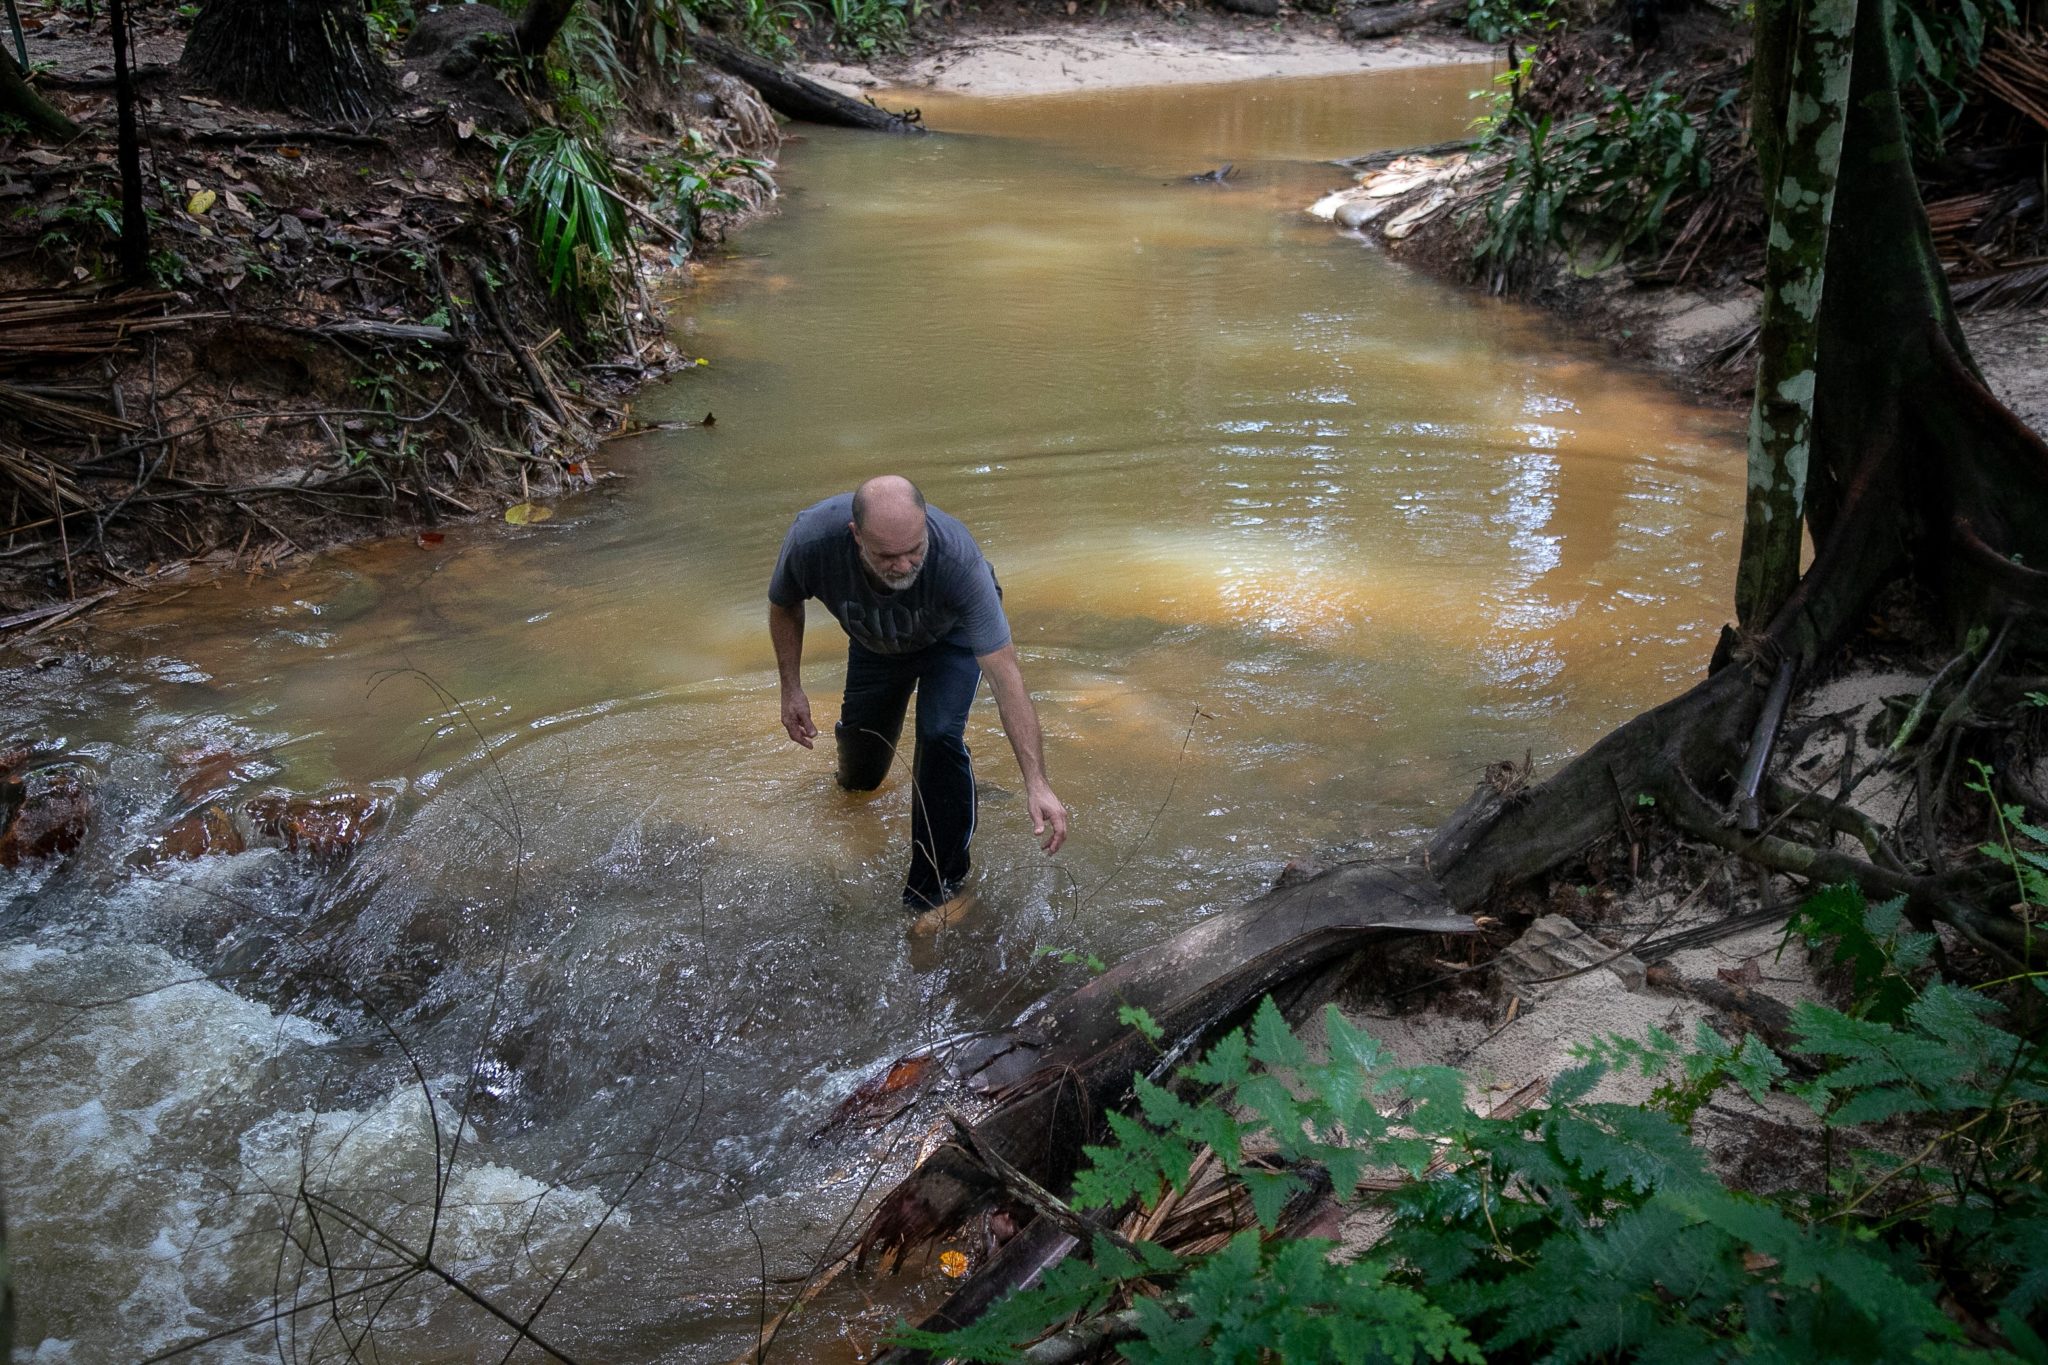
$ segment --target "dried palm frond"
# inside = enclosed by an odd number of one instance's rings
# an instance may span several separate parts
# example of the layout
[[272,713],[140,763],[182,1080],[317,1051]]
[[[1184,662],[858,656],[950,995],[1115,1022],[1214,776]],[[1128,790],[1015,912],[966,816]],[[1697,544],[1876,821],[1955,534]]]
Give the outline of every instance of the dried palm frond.
[[1986,309],[2030,306],[2048,298],[2048,260],[2037,260],[2012,265],[1998,272],[1956,284],[1951,287],[1952,301],[1959,310],[1970,312]]

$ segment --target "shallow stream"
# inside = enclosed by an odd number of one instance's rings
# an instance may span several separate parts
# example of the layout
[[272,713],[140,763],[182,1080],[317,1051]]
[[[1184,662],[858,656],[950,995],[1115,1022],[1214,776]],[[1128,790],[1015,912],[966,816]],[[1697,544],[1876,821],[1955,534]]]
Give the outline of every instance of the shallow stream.
[[[372,1317],[384,1360],[497,1359],[503,1328],[438,1284],[315,1274],[281,1234],[348,1241],[370,1266],[422,1247],[520,1317],[573,1258],[535,1327],[580,1360],[725,1360],[747,1348],[769,1276],[802,1275],[855,1205],[896,1133],[808,1142],[832,1108],[881,1063],[925,1041],[1002,1022],[1089,969],[1259,892],[1290,857],[1328,844],[1393,850],[1445,815],[1492,760],[1532,753],[1539,772],[1696,675],[1725,613],[1743,473],[1736,425],[1603,360],[1534,314],[1428,282],[1299,211],[1343,177],[1320,159],[1446,138],[1467,124],[1480,67],[1000,101],[921,97],[925,121],[954,135],[909,141],[809,130],[779,168],[787,204],[674,305],[684,344],[708,362],[641,396],[638,418],[718,420],[608,446],[612,479],[535,526],[471,525],[168,592],[111,613],[53,666],[0,674],[9,734],[60,743],[100,776],[101,809],[87,846],[61,867],[0,874],[0,1182],[18,1271],[21,1359],[131,1360],[340,1291],[348,1322]],[[762,593],[780,534],[800,506],[893,469],[973,528],[999,573],[1074,839],[1055,861],[1037,852],[986,692],[969,725],[983,783],[976,916],[932,940],[909,936],[895,902],[909,823],[903,784],[855,800],[780,733]],[[176,790],[208,747],[240,759],[216,791],[372,792],[389,808],[380,832],[342,865],[268,849],[138,870],[130,860],[191,799]],[[856,1350],[932,1284],[913,1292],[885,1279],[825,1299],[782,1339],[794,1360]],[[223,1338],[193,1358],[248,1360],[345,1355],[321,1311]],[[844,655],[831,621],[814,612],[806,681],[828,726]],[[481,1081],[458,1144],[456,1113],[475,1056]],[[1183,178],[1232,162],[1222,184]]]

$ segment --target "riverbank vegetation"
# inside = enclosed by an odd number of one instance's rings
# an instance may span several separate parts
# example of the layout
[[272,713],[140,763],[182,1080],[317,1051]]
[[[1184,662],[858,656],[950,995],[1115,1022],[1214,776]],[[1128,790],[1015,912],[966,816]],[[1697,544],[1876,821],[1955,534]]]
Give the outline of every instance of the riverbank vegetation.
[[[1653,1027],[1646,1037],[1589,1037],[1578,1066],[1553,1078],[1543,1105],[1473,1109],[1471,1077],[1449,1066],[1405,1065],[1330,1006],[1313,1053],[1270,1000],[1165,1085],[1136,1078],[1137,1116],[1122,1117],[1074,1178],[1072,1203],[1027,1193],[1021,1175],[1005,1171],[1013,1197],[1031,1197],[1087,1249],[957,1333],[905,1332],[900,1343],[963,1361],[1077,1360],[1113,1347],[1131,1361],[1606,1359],[1929,1359],[2010,1345],[2013,1358],[2038,1359],[2048,1207],[2035,1177],[2048,1072],[2040,1030],[1999,1026],[2034,1007],[2006,981],[1987,993],[1927,976],[1935,936],[1906,928],[1899,899],[1873,908],[1851,887],[1818,897],[1787,932],[1813,934],[1852,967],[1845,1006],[1802,1005],[1784,1056],[1753,1034],[1732,1041],[1704,1024],[1690,1041]],[[1692,1138],[1698,1111],[1723,1086],[1830,1140],[1820,1181],[1759,1196],[1729,1189]],[[1659,1082],[1647,1104],[1599,1102],[1591,1093],[1606,1069],[1634,1070]],[[1313,1233],[1365,1205],[1378,1212],[1377,1238],[1363,1251]],[[1231,1199],[1244,1229],[1174,1213]]]
[[663,278],[772,193],[773,117],[746,85],[691,61],[673,33],[684,12],[648,6],[533,7],[520,23],[488,6],[250,5],[218,0],[200,7],[24,5],[21,48],[33,74],[0,138],[10,213],[0,228],[0,315],[7,317],[0,437],[0,618],[31,629],[195,560],[249,569],[340,539],[489,512],[511,501],[528,513],[596,478],[595,445],[624,421],[628,385],[688,359],[667,343],[655,294]]

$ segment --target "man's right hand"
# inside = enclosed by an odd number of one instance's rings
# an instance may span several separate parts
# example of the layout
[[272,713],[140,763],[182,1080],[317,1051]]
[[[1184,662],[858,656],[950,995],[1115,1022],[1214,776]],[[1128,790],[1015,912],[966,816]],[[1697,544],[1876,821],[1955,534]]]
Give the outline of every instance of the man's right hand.
[[781,721],[790,739],[807,749],[813,749],[817,729],[812,720],[810,704],[806,694],[800,687],[783,690],[781,702]]

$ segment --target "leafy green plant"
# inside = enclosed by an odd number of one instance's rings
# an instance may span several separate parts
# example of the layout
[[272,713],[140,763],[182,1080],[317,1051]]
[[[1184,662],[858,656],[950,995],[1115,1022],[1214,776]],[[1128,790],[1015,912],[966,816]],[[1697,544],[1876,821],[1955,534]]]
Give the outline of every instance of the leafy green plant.
[[1732,1082],[1759,1101],[1787,1072],[1781,1059],[1752,1034],[1732,1043],[1703,1021],[1699,1022],[1690,1049],[1666,1030],[1650,1025],[1642,1042],[1614,1034],[1574,1048],[1574,1055],[1582,1061],[1617,1070],[1637,1069],[1644,1077],[1662,1077],[1647,1102],[1690,1131],[1700,1108],[1719,1090]]
[[876,52],[897,45],[908,31],[914,0],[828,0],[835,45],[863,56],[873,56]]
[[1860,889],[1849,883],[1828,887],[1809,897],[1787,926],[1787,941],[1796,933],[1814,947],[1830,947],[1833,964],[1849,969],[1853,1001],[1848,1013],[1893,1024],[1902,1019],[1917,993],[1913,976],[1927,964],[1935,943],[1933,934],[1908,931],[1904,926],[1905,897],[1897,897],[1870,907]]
[[414,0],[371,0],[365,11],[365,17],[373,33],[387,44],[395,44],[403,40],[418,22],[419,12]]
[[595,135],[603,131],[622,102],[623,93],[633,81],[633,73],[603,12],[588,5],[572,9],[559,31],[545,72],[557,110]]
[[1535,65],[1535,52],[1532,48],[1521,53],[1515,64],[1495,74],[1490,81],[1490,89],[1470,92],[1468,99],[1486,101],[1484,110],[1473,122],[1472,126],[1484,142],[1497,143],[1506,134],[1508,122],[1516,110],[1520,91],[1532,77]]
[[771,190],[774,186],[763,160],[720,154],[693,131],[683,152],[651,163],[647,173],[657,189],[657,203],[665,207],[689,246],[701,238],[704,215],[711,212],[738,213],[747,208],[747,202],[729,186],[737,180],[751,180]]
[[794,46],[790,37],[791,29],[815,26],[817,19],[816,11],[804,0],[731,0],[732,11],[749,43],[766,54],[775,55],[789,51]]
[[[1206,1258],[1100,1236],[1085,1262],[1075,1257],[959,1333],[897,1332],[900,1343],[978,1362],[1018,1360],[1022,1346],[1076,1317],[1129,1301],[1142,1339],[1119,1347],[1131,1361],[1602,1359],[1943,1360],[1978,1354],[2048,1360],[2035,1326],[2048,1295],[2048,1198],[2039,1181],[2048,1080],[2040,1030],[2010,1031],[1987,995],[1939,982],[1917,990],[1894,1022],[1806,1003],[1793,1016],[1811,1079],[1791,1083],[1781,1060],[1753,1038],[1733,1045],[1707,1030],[1687,1049],[1666,1033],[1588,1044],[1585,1064],[1555,1079],[1546,1108],[1497,1119],[1471,1109],[1466,1077],[1451,1068],[1402,1066],[1334,1009],[1325,1012],[1326,1053],[1312,1056],[1270,1002],[1164,1087],[1134,1076],[1137,1116],[1111,1115],[1112,1142],[1093,1148],[1072,1189],[1078,1209],[1124,1210],[1185,1189],[1205,1147],[1244,1188],[1259,1224]],[[1775,1102],[1809,1104],[1833,1148],[1883,1125],[1889,1138],[1831,1165],[1824,1188],[1771,1200],[1730,1190],[1708,1167],[1682,1125],[1726,1083]],[[1284,1210],[1318,1168],[1346,1203],[1369,1172],[1389,1230],[1368,1255],[1346,1262],[1329,1242],[1274,1238]],[[1615,1064],[1669,1076],[1649,1108],[1593,1101],[1593,1085]],[[1817,920],[1865,932],[1873,921],[1858,904]]]
[[[1972,760],[1978,778],[1966,784],[1968,789],[1984,795],[1990,803],[1995,822],[1996,839],[1980,845],[1979,852],[2012,870],[2019,899],[2015,907],[2025,922],[2030,940],[2033,923],[2042,907],[2048,907],[2048,854],[2036,850],[2048,847],[2048,830],[2027,820],[2025,810],[2017,804],[2000,803],[1991,786],[1992,769],[1980,761]],[[2036,848],[2020,847],[2019,840],[2031,842]]]
[[592,283],[592,276],[608,269],[625,240],[624,219],[611,190],[612,176],[605,154],[588,142],[563,129],[544,125],[507,144],[497,174],[497,192],[510,194],[527,219],[549,288],[556,294]]
[[1703,190],[1712,182],[1712,168],[1698,121],[1658,79],[1639,100],[1617,87],[1607,87],[1601,110],[1561,125],[1514,108],[1489,133],[1488,144],[1508,147],[1501,185],[1484,204],[1485,229],[1474,248],[1475,257],[1501,277],[1555,247],[1575,256],[1590,242],[1604,242],[1605,252],[1585,268],[1593,272],[1610,266],[1627,248],[1660,238],[1670,203],[1680,192]]
[[683,38],[701,28],[698,12],[685,0],[607,0],[604,6],[605,21],[613,37],[615,47],[632,69],[648,75],[673,76],[689,61]]
[[[88,186],[54,204],[24,211],[41,228],[36,247],[68,261],[69,266],[97,278],[109,273],[123,234],[121,201],[113,192]],[[145,207],[145,215],[153,230],[161,221],[161,213],[153,207]],[[152,258],[152,270],[160,281],[165,278],[160,268],[165,263]],[[160,251],[157,257],[168,257],[181,265],[176,277],[182,278],[182,259]]]
[[1470,0],[1465,17],[1467,32],[1480,42],[1493,43],[1540,32],[1555,25],[1550,13],[1555,0]]
[[1894,0],[1893,42],[1896,69],[1900,72],[1901,98],[1915,142],[1924,154],[1939,154],[1968,102],[1968,76],[1980,62],[1988,37],[2001,27],[2017,27],[2021,20],[2014,0]]

